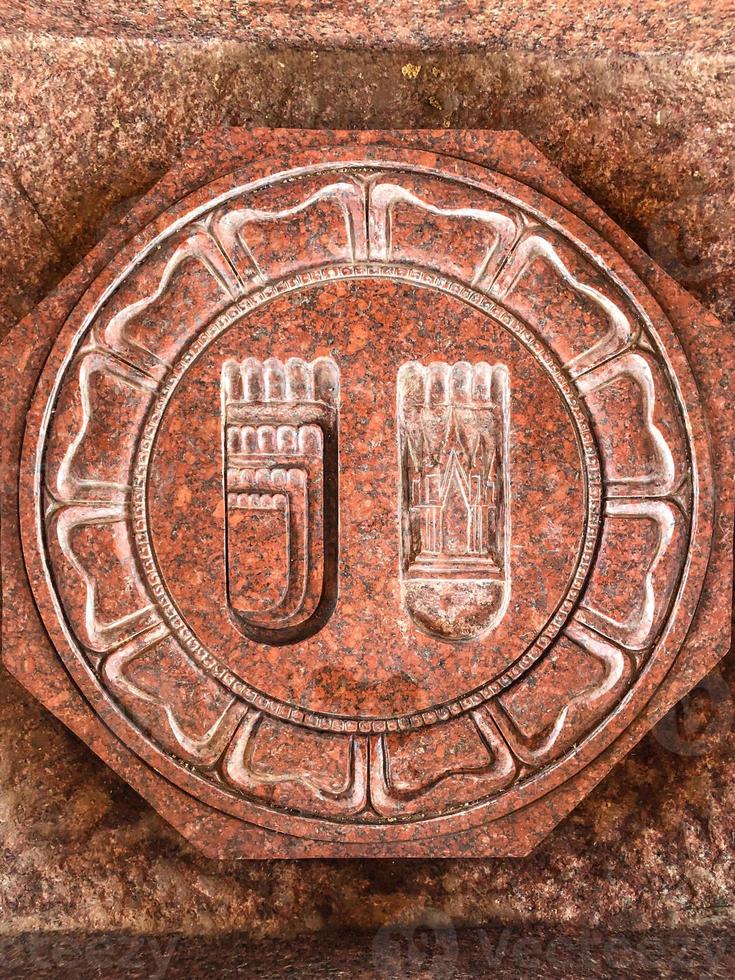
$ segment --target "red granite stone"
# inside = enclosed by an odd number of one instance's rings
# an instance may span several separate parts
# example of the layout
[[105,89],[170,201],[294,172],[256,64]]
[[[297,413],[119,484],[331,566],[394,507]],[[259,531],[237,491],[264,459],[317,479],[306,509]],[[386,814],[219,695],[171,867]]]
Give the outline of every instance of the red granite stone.
[[732,562],[732,414],[721,385],[734,364],[731,338],[530,145],[516,134],[483,132],[341,133],[230,131],[208,137],[142,201],[125,221],[2,346],[2,387],[14,411],[3,459],[3,660],[14,675],[193,842],[218,857],[524,855],[594,786],[640,737],[724,655],[729,645]]
[[486,0],[441,0],[431,5],[422,0],[395,0],[389,5],[378,3],[357,6],[344,0],[310,3],[258,0],[257,5],[211,0],[183,3],[179,0],[140,0],[133,4],[118,0],[97,0],[82,7],[77,0],[57,0],[53,5],[40,0],[0,5],[0,34],[13,31],[39,37],[49,33],[74,38],[154,39],[158,42],[222,39],[267,47],[346,49],[475,50],[493,47],[537,50],[544,47],[566,57],[580,49],[605,57],[611,50],[658,55],[674,51],[728,52],[726,42],[732,31],[729,0],[680,0],[675,4],[663,4],[658,0],[608,0],[591,5],[583,0],[517,0],[512,4],[487,5]]

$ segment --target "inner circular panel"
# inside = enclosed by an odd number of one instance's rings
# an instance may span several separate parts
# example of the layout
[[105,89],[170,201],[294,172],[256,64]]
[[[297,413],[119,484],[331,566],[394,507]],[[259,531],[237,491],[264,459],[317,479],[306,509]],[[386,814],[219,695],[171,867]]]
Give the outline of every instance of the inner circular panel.
[[[148,500],[151,539],[163,580],[182,616],[201,644],[243,681],[269,695],[308,710],[362,719],[418,712],[457,698],[492,680],[517,660],[545,625],[566,592],[575,569],[585,525],[584,472],[573,424],[564,401],[543,367],[505,327],[466,303],[439,291],[383,279],[337,280],[284,295],[235,322],[207,348],[181,381],[164,414],[150,465]],[[224,361],[297,357],[308,361],[327,356],[337,363],[340,373],[339,594],[334,614],[318,633],[299,642],[278,647],[250,640],[237,629],[228,610],[227,598],[220,382]],[[455,643],[425,634],[404,607],[399,570],[399,476],[396,388],[400,366],[415,359],[423,364],[485,361],[507,367],[509,394],[510,599],[499,625],[480,638]]]

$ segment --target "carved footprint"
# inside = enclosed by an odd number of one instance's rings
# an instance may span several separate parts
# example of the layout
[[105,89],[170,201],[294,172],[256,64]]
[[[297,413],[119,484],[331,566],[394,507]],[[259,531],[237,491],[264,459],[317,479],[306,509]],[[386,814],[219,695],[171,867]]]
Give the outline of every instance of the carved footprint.
[[295,642],[319,628],[331,613],[336,599],[337,496],[337,451],[339,372],[334,360],[322,357],[311,364],[293,357],[284,363],[274,357],[263,362],[250,357],[240,364],[230,359],[223,364],[222,383],[226,501],[226,557],[228,601],[233,619],[247,636],[268,643]]
[[469,640],[485,633],[501,620],[508,603],[510,585],[507,559],[510,533],[507,452],[509,425],[509,375],[504,365],[435,362],[425,366],[415,361],[402,365],[398,375],[399,458],[401,481],[401,567],[403,599],[413,619],[424,631],[447,640]]

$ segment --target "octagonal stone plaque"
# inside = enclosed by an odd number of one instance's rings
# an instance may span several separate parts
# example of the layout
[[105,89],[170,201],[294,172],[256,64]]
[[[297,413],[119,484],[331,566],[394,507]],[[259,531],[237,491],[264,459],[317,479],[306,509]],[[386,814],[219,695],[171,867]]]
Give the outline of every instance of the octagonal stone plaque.
[[2,386],[12,417],[3,456],[3,658],[9,670],[192,841],[217,857],[525,854],[547,833],[673,703],[691,688],[729,648],[732,573],[731,338],[520,136],[500,133],[326,133],[233,131],[210,137],[162,181],[2,347]]

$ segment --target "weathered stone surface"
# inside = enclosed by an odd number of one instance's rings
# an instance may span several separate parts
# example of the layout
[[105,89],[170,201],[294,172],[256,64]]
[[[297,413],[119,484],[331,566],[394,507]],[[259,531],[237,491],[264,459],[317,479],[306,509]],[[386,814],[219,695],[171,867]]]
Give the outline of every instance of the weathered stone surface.
[[[28,260],[28,252],[45,255],[51,234],[68,271],[169,167],[183,148],[212,127],[235,125],[331,129],[394,128],[512,129],[523,132],[573,181],[612,216],[671,275],[722,317],[733,317],[733,118],[735,114],[735,77],[729,56],[735,40],[722,25],[719,42],[707,56],[694,54],[633,58],[615,44],[601,58],[582,47],[561,59],[543,42],[530,51],[516,35],[510,52],[493,48],[479,55],[424,52],[255,50],[243,44],[90,37],[74,40],[39,34],[0,38],[0,107],[4,153],[20,185],[47,225],[29,245],[10,235],[0,265],[10,279]],[[32,292],[22,308],[3,309],[0,330],[6,329],[39,298]],[[40,281],[46,291],[59,279],[58,267],[42,265]]]
[[429,8],[422,0],[397,0],[389,6],[377,4],[359,8],[342,0],[327,3],[299,4],[271,2],[221,4],[208,0],[186,5],[174,0],[149,0],[131,5],[117,0],[100,0],[82,10],[77,0],[60,0],[52,6],[40,0],[31,0],[0,10],[0,30],[78,37],[155,38],[159,40],[226,39],[253,44],[350,48],[426,48],[465,50],[487,46],[518,49],[548,49],[565,56],[581,47],[602,56],[614,49],[630,53],[722,52],[727,26],[728,3],[687,0],[672,7],[650,0],[590,5],[581,0],[560,4],[554,0],[517,0],[516,4],[488,6],[483,0],[440,0]]
[[[666,11],[666,26],[648,34],[644,21],[626,38],[599,46],[600,30],[588,31],[570,49],[568,32],[557,37],[520,30],[473,55],[448,51],[258,50],[216,39],[166,41],[107,37],[6,36],[0,44],[0,103],[5,157],[59,246],[60,264],[47,264],[49,236],[41,224],[22,223],[8,204],[0,278],[17,299],[1,307],[5,330],[51,288],[62,271],[69,270],[170,164],[183,144],[221,122],[271,126],[512,128],[521,130],[675,278],[729,324],[732,318],[733,124],[732,24],[720,4],[707,7],[719,20],[705,55],[693,17],[686,26],[681,5]],[[284,862],[242,865],[210,861],[192,850],[130,789],[4,672],[0,689],[4,926],[10,930],[55,928],[211,931],[232,928],[281,938],[313,930],[374,930],[387,921],[412,921],[425,905],[443,910],[458,923],[506,922],[514,937],[526,937],[528,920],[565,924],[580,937],[583,965],[596,959],[586,954],[589,927],[644,929],[670,922],[667,947],[673,954],[689,941],[705,959],[723,950],[701,928],[702,921],[729,920],[733,885],[732,658],[728,656],[687,704],[676,710],[680,731],[668,723],[646,738],[530,857],[521,861]],[[101,938],[46,940],[39,954],[50,969],[67,961],[67,950],[78,950],[93,973]],[[240,970],[254,952],[247,937],[235,955]],[[656,57],[627,57],[639,43],[656,47]],[[557,946],[547,934],[555,953],[544,960],[545,975],[553,975]],[[24,973],[37,942],[25,937]],[[633,934],[639,967],[650,962]],[[359,938],[369,961],[370,935]],[[23,242],[24,227],[37,229]]]
[[[4,660],[14,674],[199,846],[215,857],[525,855],[654,723],[725,654],[729,641],[732,513],[730,408],[720,389],[732,363],[731,343],[720,327],[645,258],[597,209],[517,135],[496,133],[336,134],[233,131],[209,138],[143,200],[125,226],[135,236],[117,255],[113,235],[36,314],[5,343],[3,389],[17,412],[4,460]],[[45,643],[34,603],[56,650]]]
[[653,928],[643,936],[639,931],[580,930],[516,924],[500,926],[492,923],[480,928],[454,928],[449,917],[435,909],[426,909],[402,922],[365,934],[350,930],[343,935],[314,935],[264,941],[238,933],[189,937],[176,934],[143,935],[132,933],[74,933],[62,932],[3,937],[0,946],[8,976],[30,976],[45,980],[67,975],[83,980],[122,975],[131,980],[185,976],[197,978],[211,976],[252,980],[313,977],[323,980],[340,980],[347,973],[358,980],[407,976],[422,979],[493,976],[503,980],[515,980],[520,974],[531,978],[580,976],[590,980],[605,980],[623,970],[633,976],[646,978],[664,975],[729,977],[735,965],[731,934],[726,927],[710,925],[699,929]]

